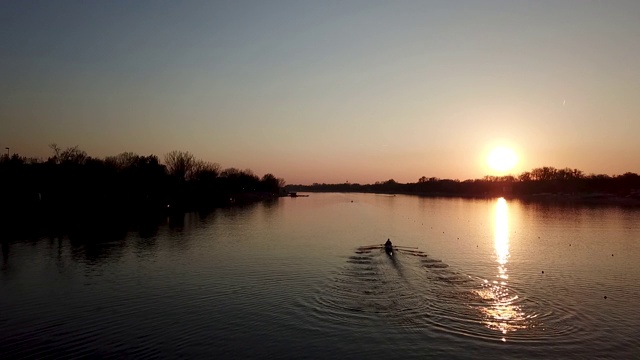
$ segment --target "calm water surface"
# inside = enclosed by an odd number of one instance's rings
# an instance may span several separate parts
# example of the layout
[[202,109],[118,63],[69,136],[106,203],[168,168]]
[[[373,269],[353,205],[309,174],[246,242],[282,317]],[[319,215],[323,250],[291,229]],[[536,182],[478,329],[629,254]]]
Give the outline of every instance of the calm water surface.
[[[49,238],[3,242],[0,278],[0,358],[145,357],[272,358],[559,358],[638,358],[640,354],[640,220],[639,210],[610,207],[560,207],[501,200],[442,199],[366,194],[312,194],[307,198],[288,198],[244,208],[218,210],[208,215],[188,214],[182,219],[172,219],[155,231],[131,232],[121,239],[99,242],[100,229],[96,229],[96,236]],[[401,248],[390,258],[378,246],[389,238]]]

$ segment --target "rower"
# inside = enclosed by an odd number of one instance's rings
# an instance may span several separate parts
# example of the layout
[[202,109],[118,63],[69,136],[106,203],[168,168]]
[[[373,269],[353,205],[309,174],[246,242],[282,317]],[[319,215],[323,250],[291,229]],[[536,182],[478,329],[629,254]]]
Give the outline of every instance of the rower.
[[384,249],[388,256],[393,256],[393,247],[391,242],[389,238],[384,245]]

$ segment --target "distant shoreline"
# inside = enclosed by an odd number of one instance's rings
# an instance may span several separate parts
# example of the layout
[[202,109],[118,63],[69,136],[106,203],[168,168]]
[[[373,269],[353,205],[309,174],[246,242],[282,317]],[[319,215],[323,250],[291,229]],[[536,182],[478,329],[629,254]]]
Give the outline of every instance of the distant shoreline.
[[595,204],[629,206],[640,206],[640,175],[629,172],[619,175],[592,174],[586,175],[580,170],[567,168],[563,169],[556,169],[552,167],[534,168],[517,176],[510,175],[498,177],[486,175],[483,179],[463,180],[420,177],[416,183],[399,183],[392,179],[372,184],[345,183],[339,184],[288,185],[284,188],[288,191],[330,192],[352,192],[390,194],[405,194],[429,197],[470,198],[482,199],[503,197],[509,199],[517,199],[527,202],[536,202],[566,204]]
[[570,204],[583,205],[610,205],[636,207],[640,207],[640,197],[632,196],[621,196],[613,194],[603,193],[589,193],[579,194],[557,193],[543,193],[522,195],[506,194],[479,194],[475,195],[465,194],[454,194],[431,192],[383,191],[336,191],[314,190],[307,189],[298,191],[302,192],[317,193],[328,193],[332,192],[343,193],[356,193],[369,194],[392,195],[410,195],[422,197],[437,198],[485,199],[504,198],[510,200],[519,200],[526,203],[530,202],[541,203],[566,205]]

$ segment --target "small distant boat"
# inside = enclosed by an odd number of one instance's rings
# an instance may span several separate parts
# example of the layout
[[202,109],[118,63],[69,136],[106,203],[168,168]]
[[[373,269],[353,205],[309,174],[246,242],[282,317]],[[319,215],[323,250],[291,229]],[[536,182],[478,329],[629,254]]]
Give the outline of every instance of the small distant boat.
[[393,246],[390,244],[385,244],[384,247],[386,254],[390,256],[393,256]]

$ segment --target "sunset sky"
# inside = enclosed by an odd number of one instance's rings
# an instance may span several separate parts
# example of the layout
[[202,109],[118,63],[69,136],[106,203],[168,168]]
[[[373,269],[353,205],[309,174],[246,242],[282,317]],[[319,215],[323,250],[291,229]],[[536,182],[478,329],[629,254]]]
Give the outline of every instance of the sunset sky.
[[160,156],[172,150],[183,150],[224,167],[251,168],[259,177],[268,171],[292,184],[383,181],[416,182],[422,175],[463,180],[493,174],[486,164],[488,154],[495,146],[511,147],[519,159],[513,174],[541,166],[578,168],[586,173],[620,174],[628,171],[640,173],[640,1],[492,1],[8,1],[0,0],[0,147],[27,156],[48,157],[50,142],[65,147],[77,145],[91,156],[103,157],[126,151]]

